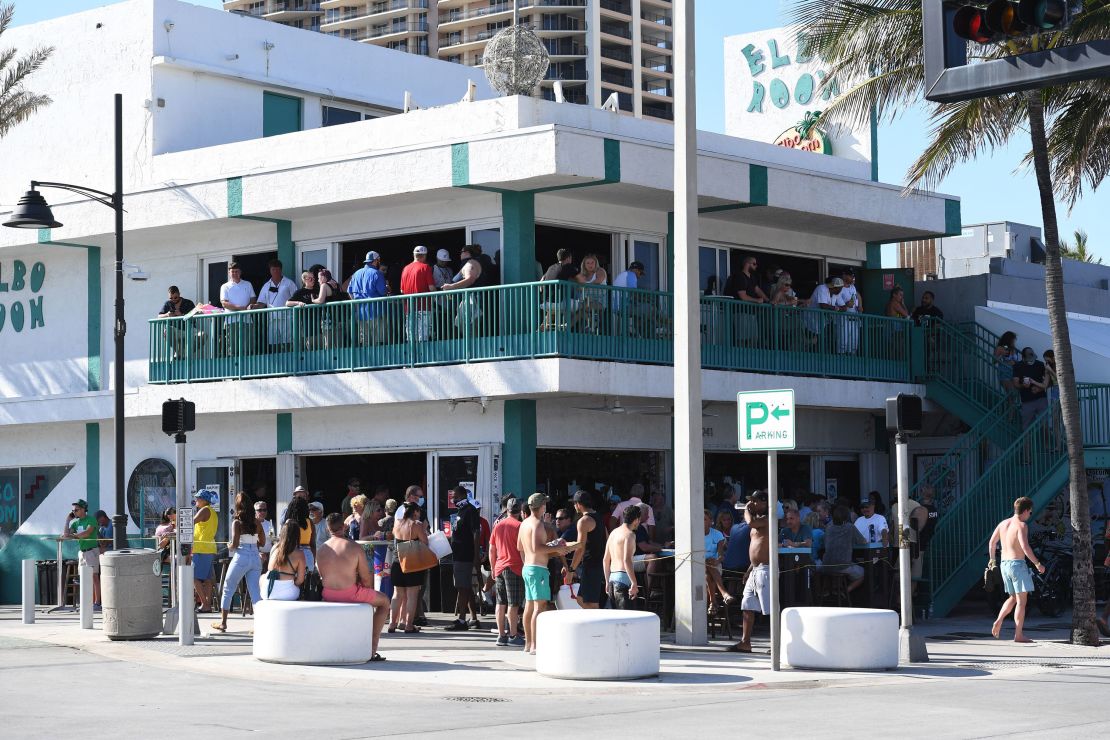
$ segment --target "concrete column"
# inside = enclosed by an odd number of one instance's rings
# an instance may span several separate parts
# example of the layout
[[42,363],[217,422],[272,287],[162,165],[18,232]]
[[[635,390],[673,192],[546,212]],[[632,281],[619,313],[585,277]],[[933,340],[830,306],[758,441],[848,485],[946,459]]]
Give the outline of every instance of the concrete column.
[[531,192],[503,192],[501,196],[503,228],[501,263],[501,280],[503,284],[535,282],[535,194]]
[[36,569],[36,561],[32,559],[24,559],[22,563],[22,591],[21,595],[22,611],[22,624],[34,624],[35,618]]
[[701,381],[698,234],[695,86],[694,0],[677,0],[674,4],[675,70],[674,177],[674,245],[675,249],[674,292],[674,435],[676,549],[677,553],[675,599],[676,642],[680,645],[706,644],[707,638],[703,519],[703,449],[701,427]]
[[587,70],[588,78],[587,85],[588,105],[596,108],[604,102],[601,95],[601,62],[602,58],[600,52],[601,43],[600,36],[600,0],[592,0],[587,2],[586,17],[588,55],[587,56]]
[[633,94],[633,115],[638,118],[642,117],[643,100],[642,77],[642,38],[641,5],[640,0],[632,0],[631,7],[633,17],[631,30],[632,36]]
[[502,490],[506,493],[516,494],[519,499],[525,499],[535,491],[536,475],[536,402],[532,400],[507,400],[504,405],[503,479]]

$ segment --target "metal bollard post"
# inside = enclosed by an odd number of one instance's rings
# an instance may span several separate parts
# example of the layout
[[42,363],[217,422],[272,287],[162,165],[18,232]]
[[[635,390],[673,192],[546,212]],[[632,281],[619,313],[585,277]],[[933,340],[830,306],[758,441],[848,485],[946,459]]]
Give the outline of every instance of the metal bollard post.
[[32,559],[24,559],[22,563],[22,624],[34,624],[35,620],[36,566],[36,561]]
[[179,568],[178,626],[179,646],[190,646],[194,644],[195,607],[192,596],[193,590],[193,565],[187,565],[183,563]]
[[82,629],[93,629],[93,573],[91,567],[83,564],[79,568],[80,619]]

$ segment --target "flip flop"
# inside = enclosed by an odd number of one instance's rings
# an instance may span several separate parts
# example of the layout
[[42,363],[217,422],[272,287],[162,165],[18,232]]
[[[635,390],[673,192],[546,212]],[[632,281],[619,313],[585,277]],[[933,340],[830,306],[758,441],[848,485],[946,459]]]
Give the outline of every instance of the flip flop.
[[382,662],[386,661],[386,658],[380,655],[380,653],[374,653],[369,662]]
[[395,626],[391,626],[387,628],[387,633],[391,634],[396,632],[397,628]]
[[227,629],[226,627],[221,625],[217,623],[215,623],[210,626],[210,629],[223,633],[225,633]]
[[741,643],[737,643],[730,646],[726,651],[730,652],[747,653],[752,653],[752,648],[749,646],[744,647]]
[[403,630],[404,635],[405,634],[414,634],[419,633],[422,631],[418,628],[414,628],[410,630],[408,629]]

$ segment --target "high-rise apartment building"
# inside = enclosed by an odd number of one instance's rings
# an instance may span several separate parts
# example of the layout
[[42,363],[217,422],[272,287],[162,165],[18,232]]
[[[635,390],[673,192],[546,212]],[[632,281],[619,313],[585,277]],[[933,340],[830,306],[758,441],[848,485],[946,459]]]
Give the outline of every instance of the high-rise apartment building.
[[[668,119],[673,118],[673,36],[671,0],[515,0],[521,22],[530,24],[542,41],[551,57],[551,65],[541,87],[544,98],[555,99],[554,83],[561,80],[564,98],[569,102],[599,105],[616,92],[619,109],[634,115]],[[513,0],[230,0],[224,3],[225,10],[357,41],[473,66],[480,67],[487,40],[513,22]]]

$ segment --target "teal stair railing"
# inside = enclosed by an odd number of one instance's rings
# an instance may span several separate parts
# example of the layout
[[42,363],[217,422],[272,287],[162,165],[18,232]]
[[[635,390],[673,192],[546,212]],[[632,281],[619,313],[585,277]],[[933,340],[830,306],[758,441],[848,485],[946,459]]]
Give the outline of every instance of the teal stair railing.
[[[548,357],[561,357],[648,364],[669,364],[672,360],[673,324],[672,297],[669,293],[562,282],[542,282],[241,312],[197,313],[189,317],[150,320],[149,382],[172,383],[298,375]],[[911,323],[901,319],[800,308],[748,304],[729,299],[703,298],[701,304],[702,361],[705,368],[901,382],[910,382]]]
[[[1068,479],[1067,455],[1058,402],[1053,401],[1049,408],[1030,424],[969,489],[963,492],[941,516],[925,555],[933,593],[933,610],[939,617],[947,614],[964,596],[981,575],[986,562],[986,547],[994,526],[1011,512],[1013,501],[1022,494],[1032,498],[1037,512],[1061,491]],[[1079,388],[1081,421],[1085,448],[1110,446],[1110,385],[1084,385]]]
[[[939,319],[925,318],[922,322],[922,333],[924,344],[924,367],[920,368],[923,379],[945,397],[937,400],[971,426],[996,406],[1007,395],[1000,384],[999,369],[992,352],[984,350],[976,339],[961,331],[955,326]],[[944,403],[955,395],[954,403]]]

